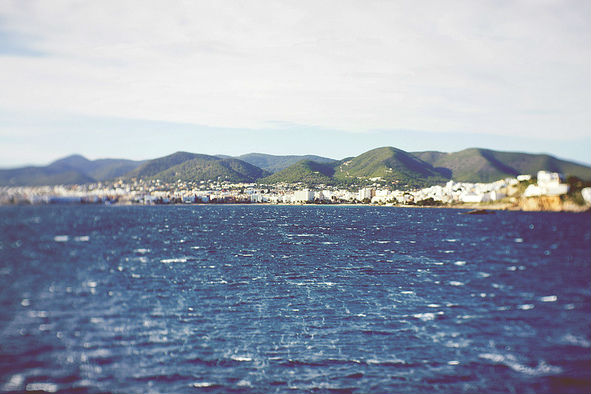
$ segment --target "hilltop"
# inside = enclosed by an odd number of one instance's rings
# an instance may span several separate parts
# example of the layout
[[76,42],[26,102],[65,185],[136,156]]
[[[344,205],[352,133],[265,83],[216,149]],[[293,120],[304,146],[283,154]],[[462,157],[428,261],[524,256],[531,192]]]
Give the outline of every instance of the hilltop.
[[102,159],[91,161],[80,155],[72,155],[67,157],[57,160],[48,165],[43,167],[35,166],[24,167],[12,169],[0,169],[0,185],[13,186],[32,186],[66,184],[82,184],[100,181],[110,180],[124,175],[132,171],[144,162],[121,159]]
[[189,182],[219,181],[257,183],[271,185],[281,183],[300,183],[307,186],[320,185],[360,186],[374,183],[393,186],[400,189],[417,188],[444,183],[450,180],[468,182],[490,182],[507,177],[513,177],[519,174],[535,174],[541,169],[576,177],[584,181],[591,181],[591,167],[556,158],[551,155],[496,151],[480,148],[473,148],[451,153],[428,151],[411,153],[392,147],[379,147],[356,156],[338,160],[312,155],[301,155],[281,156],[253,153],[235,157],[218,155],[214,156],[185,152],[180,152],[146,161],[136,161],[121,159],[103,159],[91,161],[79,155],[74,155],[55,161],[47,166],[0,169],[0,186],[28,186],[70,184],[83,184],[120,179],[132,179],[159,180],[169,183],[180,181]]
[[587,180],[591,180],[591,168],[544,154],[534,154],[510,152],[502,152],[479,148],[471,148],[453,153],[447,153],[432,151],[411,153],[416,157],[432,165],[447,177],[456,181],[475,182],[491,182],[506,177],[515,176],[521,174],[535,174],[540,170],[545,170],[557,172]]
[[394,184],[404,187],[420,187],[444,182],[448,179],[441,172],[436,170],[432,165],[404,151],[391,147],[381,147],[364,153],[358,156],[328,163],[319,163],[309,160],[304,160],[292,165],[270,177],[260,179],[258,183],[293,183],[339,185],[365,184],[375,182]]
[[285,169],[290,166],[304,160],[312,161],[317,163],[326,164],[338,162],[337,160],[315,155],[293,155],[281,156],[258,153],[249,153],[236,157],[236,158],[258,167],[271,173],[275,173]]
[[177,152],[171,155],[148,161],[125,176],[127,178],[159,179],[164,182],[189,181],[222,180],[233,182],[252,182],[259,178],[268,175],[267,172],[246,162],[232,158],[222,158],[215,156],[196,154],[185,152]]
[[286,168],[281,171],[267,177],[258,180],[259,183],[264,184],[289,183],[303,183],[308,185],[329,184],[334,183],[332,177],[335,171],[334,164],[319,163],[311,160],[304,159]]
[[445,182],[448,178],[438,171],[430,164],[402,150],[391,147],[383,147],[371,150],[351,159],[343,161],[335,170],[335,178],[344,181],[352,181],[356,179],[368,180],[379,178],[383,181],[413,187],[420,187]]

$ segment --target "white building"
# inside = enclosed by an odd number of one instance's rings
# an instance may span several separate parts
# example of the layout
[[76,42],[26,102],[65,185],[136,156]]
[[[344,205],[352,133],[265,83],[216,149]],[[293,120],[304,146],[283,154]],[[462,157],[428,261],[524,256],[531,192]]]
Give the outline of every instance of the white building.
[[375,190],[371,188],[363,188],[359,190],[358,195],[358,200],[362,201],[366,199],[371,199],[375,194]]
[[539,186],[538,185],[530,184],[526,189],[523,194],[524,197],[535,197],[543,195],[544,193],[543,189]]
[[561,181],[563,178],[562,174],[560,174],[555,172],[543,171],[544,170],[537,172],[537,181],[538,185],[543,187],[546,186],[558,185]]
[[391,191],[386,189],[380,189],[375,191],[375,195],[371,198],[371,202],[374,203],[385,203],[390,201],[394,199],[394,198]]
[[559,196],[568,193],[569,185],[560,183],[563,178],[562,174],[554,172],[543,171],[539,171],[537,175],[537,185],[529,185],[526,189],[523,195],[525,197],[532,197],[545,195],[546,196]]
[[263,194],[257,193],[254,193],[250,194],[250,202],[255,203],[260,203],[267,202],[269,201],[267,196]]
[[299,190],[295,191],[292,198],[292,202],[309,202],[314,201],[314,192],[310,190],[306,189],[302,190]]
[[314,192],[314,200],[324,201],[329,200],[330,200],[330,194],[325,194],[325,191],[321,190],[321,191]]
[[342,200],[349,201],[353,201],[359,195],[356,193],[350,192],[346,190],[339,190],[337,193],[338,198]]
[[545,195],[552,196],[557,196],[565,194],[567,194],[570,186],[567,184],[554,184],[556,185],[551,185],[544,187],[545,191]]
[[491,200],[487,193],[481,193],[469,192],[464,194],[463,193],[460,197],[461,202],[472,203],[479,203]]
[[330,200],[329,201],[333,199],[333,197],[338,197],[335,195],[337,194],[332,191],[327,189],[325,189],[320,192],[321,196],[322,194],[322,199],[326,200]]
[[493,201],[497,201],[502,199],[506,197],[506,194],[498,190],[494,190],[490,192],[490,200]]

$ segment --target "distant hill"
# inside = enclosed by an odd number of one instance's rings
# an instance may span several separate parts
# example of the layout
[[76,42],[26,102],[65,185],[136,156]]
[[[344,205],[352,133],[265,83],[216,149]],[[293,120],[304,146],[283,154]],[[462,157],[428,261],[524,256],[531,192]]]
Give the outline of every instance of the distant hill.
[[232,158],[222,158],[215,156],[196,154],[185,152],[177,152],[171,155],[149,161],[128,174],[127,177],[136,178],[144,178],[159,179],[164,182],[189,181],[224,180],[235,182],[251,182],[259,178],[269,175],[269,173],[257,167],[243,161]]
[[176,152],[170,155],[150,160],[145,162],[132,171],[126,174],[126,177],[141,178],[145,178],[152,177],[161,172],[169,169],[172,167],[195,158],[197,154],[185,152]]
[[219,180],[234,182],[256,182],[268,184],[301,182],[308,185],[324,184],[341,186],[370,184],[376,181],[401,188],[410,187],[422,187],[443,183],[450,179],[469,182],[489,182],[522,174],[536,175],[539,170],[547,170],[575,176],[585,181],[591,181],[591,167],[559,159],[549,155],[496,151],[479,148],[472,148],[452,153],[430,151],[409,153],[393,147],[381,147],[339,161],[320,156],[308,155],[277,156],[255,153],[243,155],[238,158],[223,155],[213,156],[184,152],[177,152],[170,155],[143,162],[119,159],[89,160],[79,155],[74,155],[55,161],[47,166],[0,169],[0,186],[29,186],[67,184],[82,184],[124,178],[160,179],[164,182]]
[[137,161],[114,159],[99,159],[92,162],[97,165],[87,173],[98,181],[104,181],[114,179],[123,176],[136,168],[144,162],[142,161]]
[[95,180],[100,181],[109,180],[123,175],[138,167],[144,162],[121,159],[99,159],[91,161],[80,155],[72,155],[56,161],[51,164],[50,167],[69,169],[79,171]]
[[91,161],[80,155],[73,155],[53,162],[47,166],[41,167],[34,166],[11,169],[4,169],[0,170],[0,185],[21,186],[33,186],[67,184],[82,184],[108,180],[121,176],[125,174],[139,166],[143,162],[120,159],[102,159]]
[[539,170],[546,170],[575,176],[587,181],[591,180],[591,168],[571,162],[558,159],[552,156],[544,154],[534,154],[511,152],[503,152],[477,148],[472,148],[453,153],[433,152],[434,151],[412,153],[418,158],[432,165],[439,171],[456,181],[475,182],[489,182],[504,178],[521,174],[531,174],[535,176]]
[[334,167],[334,163],[320,163],[310,160],[302,160],[280,171],[257,181],[263,184],[290,183],[296,183],[300,182],[308,185],[329,184],[333,184],[334,180],[332,177],[335,171]]
[[333,163],[338,161],[336,160],[314,155],[293,155],[281,156],[258,153],[251,153],[239,156],[237,158],[272,173],[278,172],[294,164],[303,160],[310,160],[319,163]]
[[65,170],[48,166],[46,167],[25,167],[21,168],[0,170],[0,185],[7,186],[36,186],[47,185],[70,184],[81,184],[93,182],[95,179],[75,170]]
[[258,182],[272,184],[281,182],[290,183],[302,182],[308,184],[324,184],[341,185],[370,183],[374,179],[378,178],[385,182],[397,182],[402,186],[406,185],[413,186],[422,186],[445,182],[447,178],[429,164],[404,151],[390,147],[382,147],[364,153],[359,156],[329,163],[320,163],[310,160],[303,160],[269,177],[261,179]]
[[435,169],[432,165],[402,150],[391,147],[383,147],[371,150],[349,160],[345,160],[336,168],[334,178],[341,180],[349,180],[357,178],[367,179],[374,178],[378,178],[390,182],[397,182],[402,185],[417,186],[424,186],[444,182],[448,178],[443,171]]

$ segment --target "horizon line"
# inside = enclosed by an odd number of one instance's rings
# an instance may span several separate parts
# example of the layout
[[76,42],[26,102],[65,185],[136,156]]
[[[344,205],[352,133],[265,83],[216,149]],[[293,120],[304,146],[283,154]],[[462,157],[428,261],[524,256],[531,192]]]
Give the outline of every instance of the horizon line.
[[410,154],[431,152],[447,154],[451,154],[473,149],[476,150],[486,150],[496,152],[536,155],[546,155],[561,160],[568,161],[573,163],[591,168],[591,163],[589,163],[545,152],[532,152],[521,150],[501,150],[482,147],[472,146],[463,149],[452,151],[447,151],[432,149],[407,151],[391,145],[385,145],[366,150],[354,156],[348,156],[338,159],[320,154],[314,153],[304,153],[300,154],[294,153],[276,154],[278,153],[251,152],[243,153],[239,155],[231,155],[223,153],[216,153],[214,154],[195,152],[180,149],[170,153],[150,158],[140,159],[125,157],[116,157],[112,156],[108,157],[88,155],[78,152],[69,154],[55,158],[44,164],[25,163],[23,164],[5,167],[0,167],[0,170],[12,170],[21,168],[38,167],[46,167],[60,160],[78,156],[83,158],[92,162],[100,160],[127,160],[139,162],[144,162],[169,156],[178,153],[186,153],[197,154],[215,157],[226,156],[237,159],[243,156],[254,154],[258,154],[278,157],[295,156],[316,156],[336,161],[344,160],[344,159],[357,156],[376,149],[385,148],[392,148],[400,150]]

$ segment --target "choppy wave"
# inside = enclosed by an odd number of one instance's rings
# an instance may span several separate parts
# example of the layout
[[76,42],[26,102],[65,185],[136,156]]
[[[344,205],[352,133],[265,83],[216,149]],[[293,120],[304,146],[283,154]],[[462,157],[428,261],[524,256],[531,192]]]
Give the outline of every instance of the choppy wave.
[[561,373],[563,370],[561,367],[548,364],[543,360],[539,361],[537,365],[533,366],[526,365],[517,361],[517,358],[513,355],[509,354],[489,353],[479,355],[480,358],[486,359],[498,364],[503,364],[515,371],[524,374],[534,376],[553,375]]
[[0,207],[0,392],[199,392],[230,393],[337,392],[568,392],[590,392],[591,261],[591,221],[584,215],[502,212],[477,218],[448,210],[354,207],[200,206],[166,207]]

